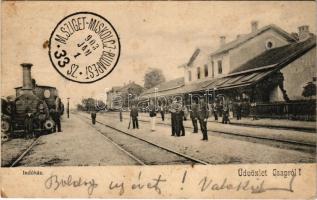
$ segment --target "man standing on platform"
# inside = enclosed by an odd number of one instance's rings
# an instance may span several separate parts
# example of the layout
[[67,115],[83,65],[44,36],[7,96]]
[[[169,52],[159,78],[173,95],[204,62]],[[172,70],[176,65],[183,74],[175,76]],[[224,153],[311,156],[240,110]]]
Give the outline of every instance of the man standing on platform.
[[131,110],[130,112],[130,116],[132,119],[133,129],[135,129],[135,128],[139,129],[138,118],[138,110],[135,105],[133,105]]
[[236,108],[236,110],[237,120],[241,120],[242,108],[241,102],[238,102]]
[[192,121],[194,131],[193,129],[193,133],[198,133],[197,119],[198,115],[198,106],[196,101],[193,101],[191,106],[190,117]]
[[96,111],[92,111],[91,114],[92,124],[94,125],[96,122]]
[[212,108],[215,121],[218,121],[218,106],[216,102],[216,100],[213,104]]
[[153,101],[151,99],[149,107],[149,111],[151,126],[151,130],[152,132],[155,131],[155,124],[156,112],[156,108]]
[[60,98],[56,96],[55,99],[55,104],[56,108],[55,112],[56,110],[55,117],[55,121],[54,119],[57,129],[58,132],[62,132],[61,127],[61,120],[60,122],[61,114],[61,107],[62,103]]
[[163,122],[165,118],[165,111],[164,106],[161,102],[160,108],[160,112],[162,120]]
[[203,97],[202,99],[201,97],[200,101],[198,113],[198,118],[200,125],[203,136],[202,140],[207,141],[208,141],[207,128],[207,121],[209,114],[207,105]]
[[181,106],[183,105],[180,103],[179,114],[179,119],[178,117],[179,123],[178,121],[179,130],[182,134],[179,136],[185,136],[185,130],[183,122],[185,118],[185,114],[184,110],[185,106]]
[[171,113],[171,120],[172,132],[172,136],[176,136],[177,132],[177,101],[173,101],[171,105],[170,111]]

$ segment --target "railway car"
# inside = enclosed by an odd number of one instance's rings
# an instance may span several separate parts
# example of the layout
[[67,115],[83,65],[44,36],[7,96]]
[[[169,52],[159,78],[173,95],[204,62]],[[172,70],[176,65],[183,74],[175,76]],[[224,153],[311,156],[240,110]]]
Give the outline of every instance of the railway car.
[[37,134],[42,134],[51,132],[54,128],[55,124],[50,115],[51,110],[62,113],[63,114],[64,107],[63,104],[58,96],[58,92],[55,87],[47,86],[43,86],[37,85],[35,80],[31,76],[31,70],[32,64],[24,63],[26,64],[21,64],[23,71],[23,86],[15,88],[16,92],[16,97],[10,100],[4,99],[1,100],[2,111],[1,116],[3,122],[2,125],[4,125],[0,132],[2,132],[1,136],[2,140],[6,140],[10,137],[19,137],[24,136],[28,133]]

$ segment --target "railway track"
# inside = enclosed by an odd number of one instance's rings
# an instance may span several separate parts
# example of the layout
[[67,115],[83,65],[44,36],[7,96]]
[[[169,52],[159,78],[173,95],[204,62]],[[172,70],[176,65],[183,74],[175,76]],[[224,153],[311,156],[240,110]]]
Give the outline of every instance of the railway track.
[[[207,131],[211,131],[215,134],[222,135],[224,135],[241,139],[247,139],[250,141],[260,142],[264,144],[268,144],[274,146],[281,146],[278,144],[282,144],[287,146],[287,148],[304,151],[307,152],[316,152],[316,144],[312,143],[307,143],[299,141],[281,139],[279,138],[274,138],[262,136],[254,135],[243,134],[224,131],[214,130],[209,130]],[[171,125],[167,123],[157,122],[158,125],[167,126],[171,126]],[[138,120],[142,122],[150,123],[150,121],[142,119]],[[186,129],[191,129],[192,127],[185,126]],[[123,117],[127,120],[129,118]]]
[[35,145],[36,145],[39,140],[41,136],[40,136],[36,138],[35,138],[33,142],[28,146],[26,150],[25,150],[19,155],[17,159],[15,159],[11,164],[10,162],[10,167],[16,167],[19,163],[30,151],[34,146]]
[[[280,126],[268,125],[262,126],[264,125],[250,124],[243,124],[232,122],[229,124],[242,127],[264,128],[284,130],[288,130],[299,131],[310,133],[315,133],[316,131],[317,130],[313,128],[295,127]],[[172,120],[169,118],[171,117],[167,115],[169,114],[165,114],[165,120]],[[210,120],[210,122],[208,119],[208,123],[218,123],[220,122]],[[113,112],[109,112],[113,115],[117,115],[116,118],[118,115],[118,113]],[[125,116],[124,118],[126,118]]]
[[[109,141],[120,150],[127,154],[131,158],[141,165],[174,164],[197,164],[208,165],[209,163],[185,154],[181,153],[169,148],[159,145],[136,136],[99,121],[95,122],[113,131],[107,131],[99,130],[88,122],[84,121],[96,129],[100,134],[104,136],[107,141]],[[142,154],[151,154],[151,152],[155,152],[155,156],[148,156],[147,158],[143,158],[147,156]],[[89,120],[91,119],[87,117],[82,115],[78,115],[84,118]],[[137,156],[138,151],[143,151],[139,153],[141,154]],[[125,142],[120,142],[122,140]],[[112,132],[115,131],[115,133]]]

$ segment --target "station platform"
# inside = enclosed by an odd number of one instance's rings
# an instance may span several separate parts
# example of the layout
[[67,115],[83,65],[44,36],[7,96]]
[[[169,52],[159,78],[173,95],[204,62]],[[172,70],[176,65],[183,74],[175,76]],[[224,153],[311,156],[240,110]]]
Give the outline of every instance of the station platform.
[[[256,120],[251,119],[253,118],[246,117],[248,118],[243,118],[240,120],[235,119],[237,118],[230,118],[230,123],[235,125],[248,126],[264,127],[268,128],[285,129],[290,129],[304,131],[312,132],[316,132],[316,122],[314,121],[304,121],[294,120],[280,119],[260,118]],[[223,118],[219,117],[217,122],[214,118],[214,116],[210,116],[208,119],[208,122],[215,123],[221,123],[222,119]],[[170,114],[168,113],[164,115],[166,119],[170,119]],[[139,113],[140,116],[148,116],[148,113]],[[122,112],[126,115],[127,114],[128,116],[128,112]],[[157,116],[160,117],[160,113],[157,113]],[[188,120],[190,120],[189,114],[188,116]]]
[[[97,121],[121,131],[134,135],[143,139],[182,153],[205,161],[212,164],[249,163],[291,163],[302,162],[304,163],[315,162],[315,152],[309,152],[296,149],[289,149],[282,145],[273,145],[268,143],[264,143],[260,141],[251,141],[247,138],[243,138],[229,137],[225,134],[219,134],[218,132],[210,130],[211,122],[208,128],[208,141],[202,141],[202,135],[200,131],[197,133],[192,133],[192,128],[186,128],[186,133],[184,137],[177,137],[171,136],[171,128],[168,124],[170,120],[162,122],[158,116],[156,120],[156,131],[151,131],[150,123],[148,122],[149,117],[141,115],[139,119],[139,129],[132,129],[132,123],[128,129],[129,117],[127,114],[123,114],[123,119],[121,122],[119,118],[119,113],[97,113]],[[247,134],[253,134],[264,133],[262,132],[255,132],[253,127],[245,127],[253,130]],[[90,114],[88,113],[81,112],[77,114],[90,118]],[[308,136],[305,141],[313,134],[305,132]],[[232,126],[242,128],[246,128],[244,127],[231,125],[227,125],[228,127]],[[189,120],[184,123],[188,126]],[[228,130],[228,128],[222,128],[222,130]],[[285,131],[282,136],[286,137]],[[246,130],[242,130],[245,134]]]
[[[258,120],[253,120],[256,121],[253,126],[245,125],[242,123],[238,125],[234,123],[228,124],[221,124],[221,117],[218,121],[214,121],[213,118],[209,119],[207,126],[208,131],[212,131],[217,132],[234,134],[238,135],[251,136],[261,137],[273,139],[284,140],[304,143],[307,144],[316,145],[317,140],[317,136],[316,132],[308,132],[305,130],[297,129],[286,129],[279,126],[266,126],[265,122],[269,123],[270,119]],[[171,125],[170,114],[165,114],[165,119],[163,122],[159,113],[156,117],[156,123],[161,124]],[[139,121],[145,121],[150,122],[149,113],[139,113]],[[109,115],[113,116],[119,120],[119,112],[107,112],[102,115]],[[184,123],[185,128],[193,128],[192,124],[191,119],[187,119]],[[129,120],[129,112],[122,112],[123,116],[125,120]],[[312,122],[307,122],[307,127],[312,127]],[[253,123],[248,120],[244,120],[244,122]],[[292,124],[292,121],[287,121],[289,122],[284,124]],[[259,124],[259,122],[264,124],[262,125],[255,125],[256,123]],[[276,121],[275,119],[270,121]],[[279,122],[275,122],[276,124]]]

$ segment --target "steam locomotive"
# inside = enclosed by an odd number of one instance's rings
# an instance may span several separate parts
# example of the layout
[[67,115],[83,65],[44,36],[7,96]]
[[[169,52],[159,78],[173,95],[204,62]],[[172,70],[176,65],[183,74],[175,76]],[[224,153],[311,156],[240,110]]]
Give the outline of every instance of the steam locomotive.
[[15,96],[10,96],[6,98],[1,98],[1,137],[2,141],[6,141],[11,137],[20,137],[24,136],[28,133],[37,134],[51,133],[55,127],[55,124],[51,114],[53,112],[58,113],[62,115],[64,111],[64,106],[59,97],[57,89],[54,87],[37,85],[35,80],[31,76],[31,70],[32,64],[26,63],[21,64],[23,71],[23,86],[15,88],[16,92]]

